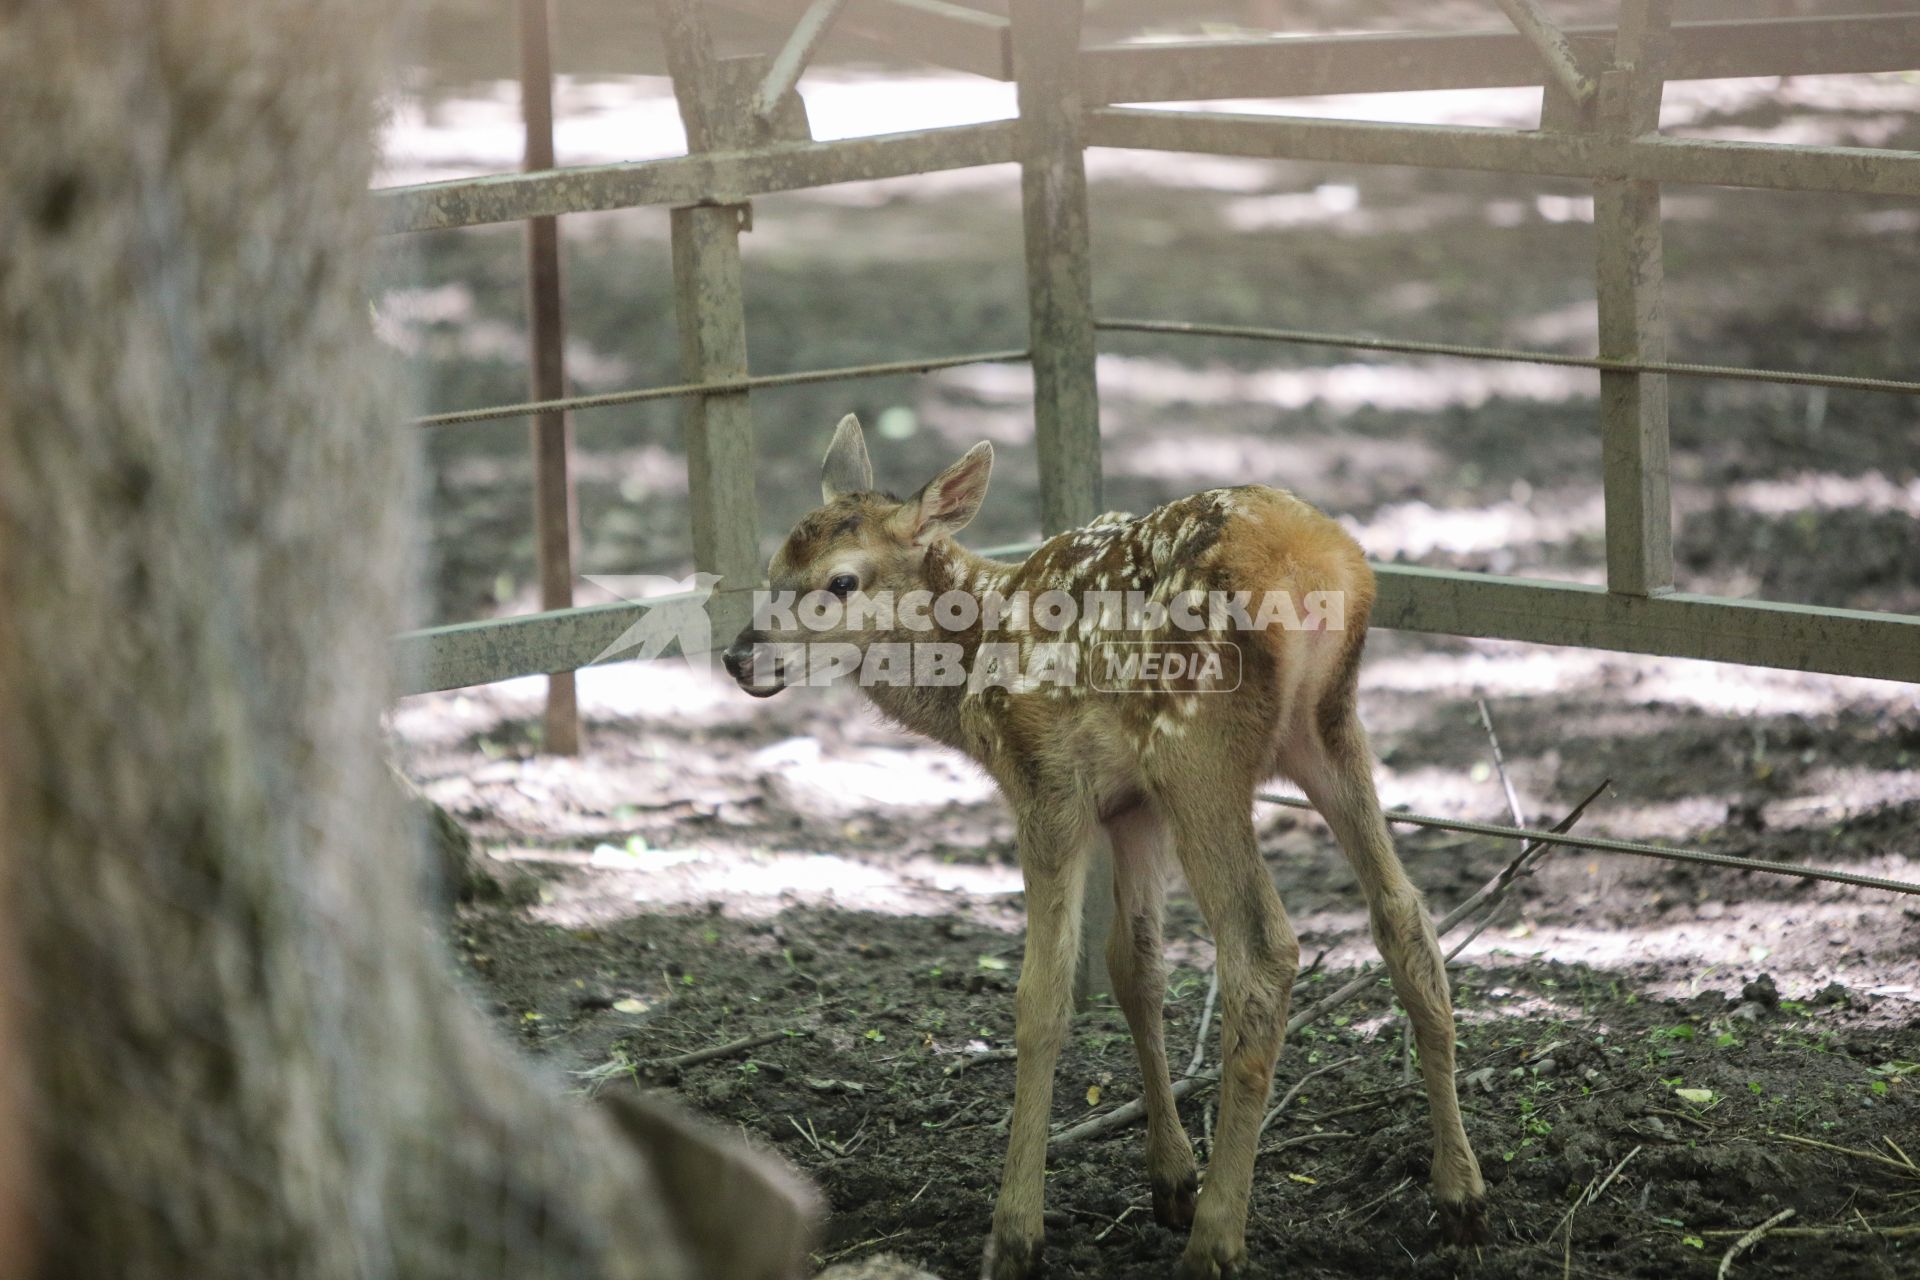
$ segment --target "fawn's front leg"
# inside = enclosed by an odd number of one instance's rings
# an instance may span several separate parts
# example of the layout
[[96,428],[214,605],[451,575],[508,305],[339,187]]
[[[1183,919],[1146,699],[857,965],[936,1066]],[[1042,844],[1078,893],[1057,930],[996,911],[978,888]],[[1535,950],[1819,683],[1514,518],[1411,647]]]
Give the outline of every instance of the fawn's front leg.
[[1037,1269],[1043,1234],[1044,1171],[1056,1059],[1070,1026],[1072,989],[1080,925],[1081,897],[1094,817],[1069,803],[1015,803],[1027,912],[1027,938],[1016,1000],[1016,1085],[1007,1156],[982,1273],[991,1280],[1023,1280]]

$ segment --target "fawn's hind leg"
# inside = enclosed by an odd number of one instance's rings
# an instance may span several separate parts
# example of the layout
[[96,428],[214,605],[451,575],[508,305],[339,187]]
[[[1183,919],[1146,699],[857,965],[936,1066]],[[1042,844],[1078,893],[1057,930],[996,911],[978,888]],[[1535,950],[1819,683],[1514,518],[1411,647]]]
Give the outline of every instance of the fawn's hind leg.
[[1376,793],[1367,738],[1351,705],[1350,691],[1322,717],[1313,740],[1290,753],[1287,770],[1326,819],[1353,868],[1367,902],[1374,939],[1386,963],[1394,990],[1411,1021],[1428,1098],[1435,1143],[1431,1183],[1444,1234],[1456,1243],[1482,1243],[1487,1237],[1482,1176],[1463,1126],[1455,1086],[1455,1031],[1444,960],[1421,893],[1410,881],[1394,849]]
[[1166,823],[1156,809],[1144,803],[1104,822],[1113,848],[1116,915],[1107,945],[1107,962],[1115,996],[1128,1022],[1141,1070],[1147,1115],[1147,1165],[1155,1218],[1163,1227],[1186,1228],[1192,1224],[1197,1190],[1196,1164],[1191,1142],[1180,1121],[1169,1077],[1162,1012],[1166,972],[1162,940],[1162,918],[1171,851]]

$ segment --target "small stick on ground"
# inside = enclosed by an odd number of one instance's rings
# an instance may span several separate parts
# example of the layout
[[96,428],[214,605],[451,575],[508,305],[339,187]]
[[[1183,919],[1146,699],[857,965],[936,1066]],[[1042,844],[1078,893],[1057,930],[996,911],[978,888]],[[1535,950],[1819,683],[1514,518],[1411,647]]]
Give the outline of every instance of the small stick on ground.
[[1716,1280],[1727,1280],[1734,1261],[1739,1255],[1755,1246],[1774,1228],[1794,1216],[1795,1211],[1791,1206],[1782,1210],[1737,1239],[1722,1257],[1716,1275]]
[[1782,1140],[1871,1161],[1887,1166],[1910,1178],[1920,1178],[1920,1168],[1891,1138],[1887,1139],[1888,1144],[1902,1159],[1897,1159],[1869,1149],[1847,1147],[1797,1135],[1780,1133],[1774,1135]]
[[1123,1223],[1125,1219],[1141,1207],[1139,1204],[1129,1204],[1105,1227],[1092,1238],[1096,1242],[1103,1240]]
[[1354,1138],[1358,1135],[1350,1131],[1332,1131],[1330,1132],[1298,1134],[1283,1140],[1266,1149],[1266,1154],[1276,1153],[1292,1147],[1330,1140]]
[[971,1067],[983,1063],[1014,1060],[1017,1056],[1017,1050],[1010,1048],[1001,1048],[966,1054],[944,1069],[944,1075],[955,1076],[962,1074]]
[[670,1070],[680,1069],[728,1057],[789,1038],[809,1037],[814,1033],[809,1029],[790,1031],[785,1029],[748,1037],[671,1057],[646,1059],[636,1064],[641,1071]]
[[1526,826],[1517,792],[1506,769],[1505,761],[1492,724],[1488,707],[1485,698],[1477,699],[1479,712],[1489,740],[1491,752],[1496,771],[1503,788],[1511,816],[1516,827]]
[[[1356,1208],[1337,1211],[1334,1216],[1335,1220],[1357,1214],[1367,1214],[1371,1210],[1376,1210],[1388,1200],[1411,1187],[1413,1180],[1409,1177],[1403,1177],[1400,1182],[1375,1198]],[[1361,1224],[1370,1219],[1370,1215],[1361,1219]]]
[[[1770,1238],[1790,1239],[1817,1238],[1838,1235],[1855,1235],[1868,1234],[1881,1237],[1900,1237],[1920,1235],[1920,1224],[1909,1224],[1881,1227],[1869,1226],[1862,1228],[1842,1224],[1830,1226],[1781,1227],[1768,1230],[1766,1234]],[[1703,1230],[1698,1234],[1707,1238],[1722,1238],[1748,1234],[1737,1230]]]
[[1210,977],[1210,981],[1196,1035],[1194,1047],[1185,1075],[1189,1077],[1198,1075],[1205,1061],[1206,1044],[1219,990],[1219,974],[1217,960]]
[[1256,1135],[1256,1139],[1265,1133],[1279,1115],[1295,1098],[1306,1084],[1317,1077],[1359,1061],[1361,1059],[1357,1056],[1325,1065],[1303,1074],[1282,1096],[1264,1118]]
[[[1066,1146],[1108,1133],[1145,1118],[1145,1099],[1135,1099],[1099,1116],[1051,1135],[1049,1141],[1052,1147]],[[1210,1073],[1181,1078],[1172,1082],[1171,1092],[1176,1101],[1214,1083],[1216,1077]]]
[[1596,1203],[1625,1167],[1644,1148],[1637,1143],[1612,1169],[1601,1181],[1592,1185],[1578,1197],[1565,1213],[1556,1228],[1556,1233],[1563,1233],[1563,1277],[1571,1276],[1571,1232],[1572,1222],[1579,1209],[1586,1205]]

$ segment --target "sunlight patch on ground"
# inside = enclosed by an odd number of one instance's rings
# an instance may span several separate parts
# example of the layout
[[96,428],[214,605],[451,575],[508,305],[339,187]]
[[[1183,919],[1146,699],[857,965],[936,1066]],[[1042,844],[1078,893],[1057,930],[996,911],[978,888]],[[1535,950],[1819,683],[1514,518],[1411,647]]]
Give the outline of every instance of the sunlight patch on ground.
[[1920,517],[1920,477],[1901,483],[1877,471],[1852,475],[1803,472],[1788,477],[1735,484],[1725,492],[1728,503],[1767,515],[1785,515],[1811,510],[1846,510],[1880,512],[1897,512]]
[[[1802,786],[1807,793],[1768,802],[1761,812],[1769,828],[1824,827],[1866,814],[1875,809],[1920,801],[1920,759],[1912,769],[1878,770],[1849,766],[1815,769],[1805,776]],[[1903,843],[1907,852],[1920,857],[1920,833],[1907,832]]]
[[957,753],[933,746],[844,750],[826,756],[818,739],[806,735],[778,742],[756,753],[749,762],[792,807],[809,815],[849,817],[874,808],[930,808],[991,802],[997,793],[992,781]]
[[1604,502],[1597,489],[1576,495],[1558,494],[1536,506],[1509,501],[1476,508],[1437,508],[1423,500],[1380,507],[1363,521],[1347,521],[1368,554],[1378,559],[1425,556],[1437,551],[1460,555],[1511,550],[1514,546],[1563,544],[1604,530]]
[[1261,476],[1280,486],[1303,490],[1318,486],[1339,470],[1354,468],[1382,481],[1402,476],[1409,481],[1433,475],[1446,461],[1432,446],[1420,441],[1378,441],[1355,437],[1317,436],[1303,433],[1261,434],[1205,434],[1176,432],[1137,436],[1106,449],[1111,474],[1149,475],[1199,486]]
[[1912,686],[1898,682],[1797,672],[1693,660],[1498,641],[1471,641],[1471,652],[1376,655],[1362,666],[1362,688],[1405,693],[1447,693],[1459,696],[1567,693],[1581,687],[1599,688],[1628,679],[1635,701],[1694,707],[1717,713],[1813,715],[1867,704],[1906,709],[1913,705]]
[[[592,854],[531,850],[508,851],[508,859],[576,865],[588,869],[585,879],[549,885],[534,913],[537,918],[566,927],[638,914],[722,904],[728,916],[751,919],[768,918],[795,906],[832,906],[847,910],[893,915],[966,914],[973,900],[1001,900],[1021,890],[1020,872],[1014,867],[907,858],[882,863],[832,854],[755,850],[704,843],[687,849],[645,852],[630,859],[631,866],[612,866],[610,858],[595,862]],[[1003,912],[970,913],[980,921],[1006,927]]]
[[1219,215],[1229,228],[1244,233],[1318,226],[1344,236],[1404,235],[1422,233],[1450,221],[1471,217],[1478,212],[1482,202],[1464,197],[1430,195],[1415,204],[1400,203],[1368,208],[1360,206],[1358,188],[1347,184],[1324,184],[1308,192],[1286,192],[1238,198],[1223,205]]
[[1705,990],[1737,989],[1745,979],[1761,972],[1772,973],[1786,998],[1806,999],[1831,982],[1894,998],[1910,1010],[1920,1008],[1914,987],[1905,978],[1890,981],[1854,943],[1861,931],[1862,908],[1856,903],[1805,903],[1786,910],[1775,902],[1723,903],[1701,903],[1704,914],[1640,922],[1632,930],[1609,924],[1551,924],[1531,921],[1490,929],[1466,949],[1461,960],[1496,968],[1504,957],[1550,960],[1612,972],[1657,969],[1668,976],[1642,989],[1652,994],[1686,998]]
[[[1278,411],[1297,410],[1317,402],[1342,415],[1364,409],[1431,412],[1454,407],[1476,408],[1495,398],[1557,403],[1596,398],[1599,374],[1590,370],[1513,364],[1479,365],[1457,362],[1356,363],[1325,367],[1246,370],[1221,367],[1196,368],[1159,358],[1102,354],[1097,358],[1097,375],[1103,399],[1162,407],[1261,404]],[[954,371],[951,380],[979,396],[1011,402],[1031,399],[1031,375],[1025,368],[984,365]]]
[[[701,724],[751,719],[757,708],[723,675],[709,665],[694,666],[678,659],[618,663],[583,669],[575,676],[581,710],[586,719],[607,718],[675,719]],[[418,695],[400,700],[390,717],[393,732],[419,746],[445,746],[494,729],[506,722],[539,718],[544,705],[548,680],[544,676],[528,676],[467,690]],[[581,603],[600,603],[583,587]]]

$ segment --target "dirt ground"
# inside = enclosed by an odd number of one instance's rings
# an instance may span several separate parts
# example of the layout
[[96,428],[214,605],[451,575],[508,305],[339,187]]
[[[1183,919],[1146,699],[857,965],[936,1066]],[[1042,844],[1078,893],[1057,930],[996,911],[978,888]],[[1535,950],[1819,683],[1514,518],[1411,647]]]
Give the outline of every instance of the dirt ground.
[[[407,700],[392,721],[407,772],[476,834],[520,898],[459,909],[452,950],[500,1026],[580,1092],[658,1087],[783,1153],[819,1181],[833,1208],[823,1259],[893,1251],[951,1279],[974,1275],[1000,1168],[1023,916],[1010,822],[985,780],[958,759],[879,724],[848,690],[804,690],[757,703],[707,672],[662,662],[583,672],[589,752],[573,761],[538,754],[538,681]],[[1735,1276],[1920,1276],[1920,1124],[1920,899],[1570,850],[1553,854],[1455,968],[1466,1122],[1491,1186],[1496,1242],[1474,1255],[1437,1248],[1425,1194],[1427,1123],[1385,987],[1288,1040],[1276,1089],[1320,1068],[1264,1137],[1249,1236],[1255,1276],[1711,1276],[1737,1234],[1789,1208],[1795,1215],[1730,1268]],[[1608,778],[1581,830],[1920,879],[1920,706],[1908,687],[1670,660],[1378,633],[1361,692],[1388,807],[1505,821],[1476,700],[1487,700],[1529,821],[1550,823]],[[1595,386],[1589,374],[1115,335],[1100,364],[1110,505],[1137,510],[1220,481],[1265,478],[1338,513],[1379,559],[1597,582],[1601,567]],[[1467,175],[1097,153],[1092,164],[1101,312],[1592,350],[1591,205],[1580,185]],[[1920,610],[1920,412],[1906,398],[1676,380],[1672,409],[1683,587],[1864,608]],[[996,171],[759,200],[748,249],[754,368],[773,371],[1021,344],[1023,327],[1014,175]],[[1676,358],[1899,375],[1920,316],[1920,218],[1909,202],[1677,188],[1666,199],[1669,297]],[[1036,500],[1023,374],[982,369],[759,396],[761,527],[770,540],[808,503],[820,451],[840,412],[862,412],[884,480],[909,487],[983,436],[1002,458],[974,545],[1029,537]],[[517,235],[510,229],[413,240],[381,305],[383,332],[413,360],[428,409],[515,400],[523,392]],[[512,422],[435,434],[428,446],[432,621],[529,609],[530,506],[523,426]],[[688,567],[683,457],[673,408],[641,405],[578,418],[584,573],[680,573]],[[569,219],[571,358],[582,391],[675,380],[663,215]],[[1165,1276],[1182,1242],[1150,1221],[1138,1127],[1054,1152],[1049,1166],[1049,1275]],[[1877,77],[1675,89],[1668,126],[1711,136],[1920,147],[1920,85]],[[1297,1001],[1331,990],[1372,956],[1350,874],[1318,818],[1267,807],[1261,845],[1312,962]],[[1102,1002],[1080,1016],[1060,1067],[1054,1120],[1067,1126],[1137,1097],[1138,1073],[1119,1012]],[[1496,841],[1400,827],[1400,849],[1437,912],[1462,901],[1514,855]],[[1191,900],[1175,897],[1167,1023],[1178,1068],[1192,1055],[1213,954]],[[1334,113],[1529,125],[1525,99],[1494,93],[1340,105]],[[500,93],[474,91],[408,135],[490,164]],[[817,124],[834,104],[952,102],[948,83],[851,72],[814,86]],[[592,121],[628,122],[658,84],[579,82],[561,104]],[[745,1038],[754,1045],[678,1070],[660,1061]],[[1182,1104],[1189,1133],[1205,1138],[1206,1089]]]
[[[1022,918],[1009,822],[983,782],[947,755],[880,725],[843,691],[800,691],[755,704],[708,674],[657,664],[587,674],[591,752],[574,762],[529,754],[536,682],[413,701],[396,719],[413,775],[527,879],[521,905],[463,907],[453,930],[456,955],[502,1027],[581,1090],[661,1088],[784,1153],[819,1180],[834,1208],[824,1258],[893,1250],[949,1278],[972,1275],[996,1185],[1013,1064],[987,1052],[1010,1048]],[[1776,1239],[1738,1263],[1737,1275],[1915,1275],[1920,1174],[1890,1165],[1920,1132],[1920,903],[1865,891],[1572,852],[1556,854],[1455,970],[1467,1123],[1491,1183],[1498,1240],[1477,1258],[1436,1249],[1423,1187],[1428,1151],[1424,1098],[1405,1086],[1400,1026],[1384,987],[1291,1039],[1276,1077],[1281,1090],[1322,1066],[1265,1137],[1250,1238],[1260,1274],[1537,1276],[1562,1265],[1587,1276],[1706,1274],[1737,1232],[1788,1208],[1819,1236]],[[1702,664],[1606,657],[1546,695],[1528,687],[1524,651],[1450,653],[1384,636],[1365,695],[1388,795],[1427,809],[1496,817],[1501,805],[1473,695],[1486,693],[1530,820],[1554,819],[1604,776],[1615,782],[1583,827],[1638,836],[1685,829],[1689,845],[1911,876],[1920,713],[1864,681],[1817,711],[1827,680],[1759,675],[1748,690],[1807,709],[1738,719],[1688,705],[1689,693],[1728,692]],[[1056,1152],[1049,1181],[1051,1275],[1164,1276],[1181,1242],[1150,1222],[1137,1128]],[[1370,954],[1349,874],[1318,819],[1274,808],[1262,816],[1262,847],[1315,965],[1300,984],[1301,1005],[1336,985]],[[1122,1018],[1104,1001],[1080,1016],[1060,1067],[1054,1119],[1067,1126],[1138,1096],[1138,1075]],[[1437,911],[1469,895],[1512,856],[1491,841],[1414,830],[1400,847]],[[1168,929],[1176,961],[1166,1016],[1175,1063],[1191,1054],[1212,958],[1197,911],[1176,897]],[[683,1070],[649,1064],[745,1038],[754,1046]],[[1182,1107],[1196,1140],[1206,1124],[1204,1091]],[[1567,1212],[1624,1160],[1603,1193]]]

